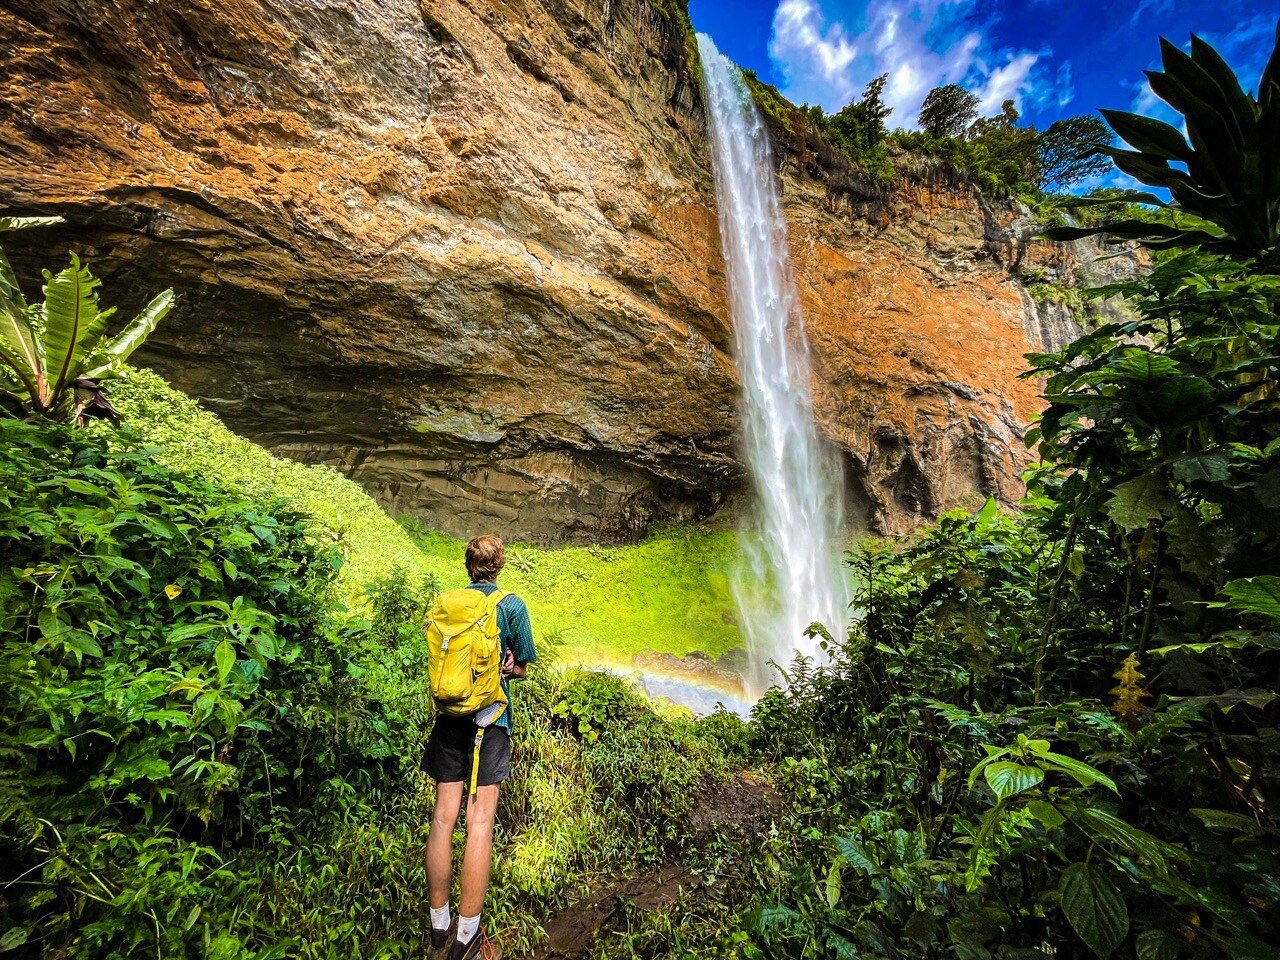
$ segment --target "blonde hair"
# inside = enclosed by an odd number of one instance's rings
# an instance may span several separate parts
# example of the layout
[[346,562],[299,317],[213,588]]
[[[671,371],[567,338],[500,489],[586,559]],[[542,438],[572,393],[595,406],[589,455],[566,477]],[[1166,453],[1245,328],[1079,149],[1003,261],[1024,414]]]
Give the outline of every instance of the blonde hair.
[[470,540],[467,545],[465,555],[465,564],[469,575],[474,582],[484,582],[496,580],[506,561],[504,545],[500,537],[492,535],[481,535]]

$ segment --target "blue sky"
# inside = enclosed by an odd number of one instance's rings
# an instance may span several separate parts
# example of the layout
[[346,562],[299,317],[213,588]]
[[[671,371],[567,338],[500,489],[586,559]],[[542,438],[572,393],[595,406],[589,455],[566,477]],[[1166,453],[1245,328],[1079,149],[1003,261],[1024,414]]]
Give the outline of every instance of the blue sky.
[[1252,89],[1272,47],[1280,4],[1275,0],[1135,0],[1129,3],[1108,3],[1101,0],[797,0],[689,0],[694,28],[711,35],[720,50],[744,67],[751,68],[796,103],[817,103],[833,111],[859,95],[868,80],[884,72],[890,75],[885,97],[894,110],[887,124],[914,128],[920,103],[929,89],[944,82],[960,82],[983,98],[983,110],[994,113],[1005,98],[1014,98],[1028,122],[1043,127],[1059,117],[1094,111],[1100,107],[1127,109],[1171,119],[1147,89],[1141,70],[1159,65],[1159,35],[1185,46],[1192,31],[1208,37]]

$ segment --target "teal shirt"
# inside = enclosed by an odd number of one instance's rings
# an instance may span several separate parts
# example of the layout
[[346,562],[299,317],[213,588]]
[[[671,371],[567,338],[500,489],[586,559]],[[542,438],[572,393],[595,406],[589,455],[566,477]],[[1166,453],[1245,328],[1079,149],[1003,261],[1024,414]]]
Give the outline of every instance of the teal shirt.
[[[499,631],[504,654],[509,650],[513,653],[516,665],[522,666],[535,661],[536,657],[530,618],[524,600],[509,592],[497,605]],[[511,733],[511,715],[514,708],[509,680],[504,678],[502,684],[508,700],[508,708],[495,724]],[[492,582],[472,582],[468,587],[489,595],[499,588]]]

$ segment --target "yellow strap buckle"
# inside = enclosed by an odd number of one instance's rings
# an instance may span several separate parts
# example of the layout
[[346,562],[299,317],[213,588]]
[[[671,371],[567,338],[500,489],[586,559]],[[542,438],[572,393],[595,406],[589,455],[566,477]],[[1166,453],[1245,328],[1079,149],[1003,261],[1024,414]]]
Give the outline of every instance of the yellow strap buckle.
[[474,742],[474,751],[471,772],[469,793],[474,796],[477,791],[477,785],[480,761],[481,757],[481,749],[485,727],[477,727],[477,731]]

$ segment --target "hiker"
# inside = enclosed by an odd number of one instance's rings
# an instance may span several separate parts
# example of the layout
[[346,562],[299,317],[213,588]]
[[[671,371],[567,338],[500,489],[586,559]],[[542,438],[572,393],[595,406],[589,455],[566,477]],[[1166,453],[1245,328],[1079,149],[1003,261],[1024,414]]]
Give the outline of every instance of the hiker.
[[470,586],[442,594],[432,608],[427,628],[431,693],[437,713],[425,752],[424,769],[437,783],[437,797],[425,853],[428,878],[432,949],[440,953],[449,942],[452,838],[465,790],[467,795],[466,836],[456,930],[447,960],[499,960],[502,951],[480,926],[480,916],[490,874],[493,830],[500,783],[510,775],[510,678],[524,678],[527,665],[536,659],[529,616],[523,600],[498,588],[496,581],[507,559],[501,538],[484,534],[467,543],[465,560]]

